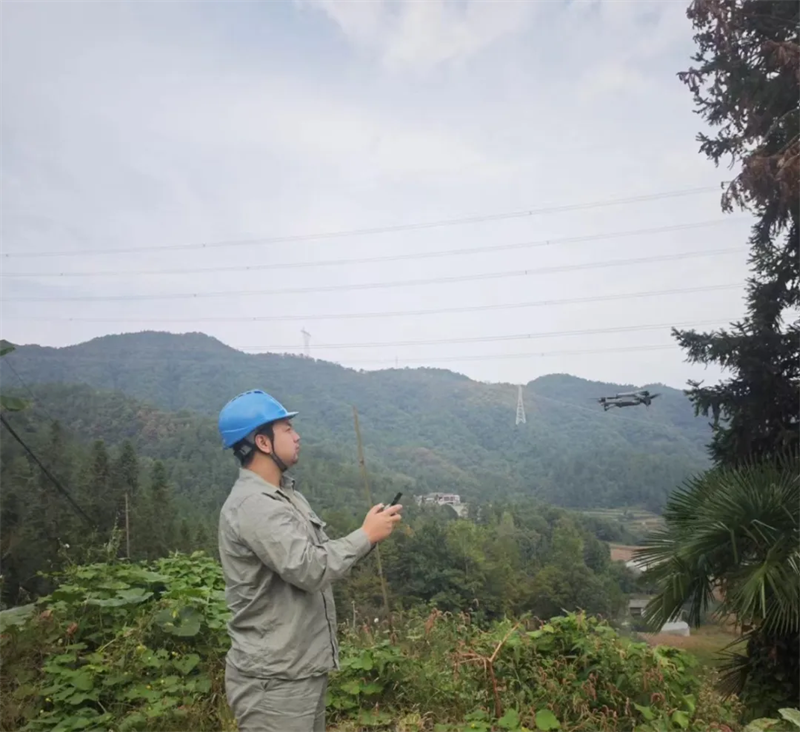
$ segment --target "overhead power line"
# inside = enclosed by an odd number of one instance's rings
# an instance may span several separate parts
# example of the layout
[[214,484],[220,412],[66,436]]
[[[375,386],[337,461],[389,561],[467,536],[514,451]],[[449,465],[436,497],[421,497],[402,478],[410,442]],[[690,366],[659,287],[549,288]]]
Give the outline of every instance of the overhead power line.
[[583,203],[527,209],[511,212],[471,216],[417,223],[392,225],[318,233],[265,237],[186,244],[115,248],[72,250],[55,250],[43,252],[8,252],[3,255],[7,258],[29,258],[79,256],[93,256],[163,251],[221,248],[331,239],[454,226],[564,212],[598,208],[694,195],[719,190],[718,186],[699,187]]
[[383,319],[391,317],[407,317],[532,308],[622,300],[661,296],[682,295],[695,293],[741,289],[745,283],[740,281],[736,283],[660,290],[648,290],[629,293],[508,303],[475,305],[455,307],[391,311],[373,311],[349,313],[323,313],[299,315],[216,316],[185,318],[106,318],[84,317],[31,317],[24,315],[4,314],[4,320],[19,320],[29,322],[82,322],[105,323],[188,323],[211,322],[270,322],[375,319]]
[[645,235],[698,229],[741,221],[745,217],[728,217],[714,220],[668,226],[663,226],[623,231],[547,239],[507,244],[473,247],[465,247],[443,250],[357,258],[261,264],[240,263],[228,266],[170,269],[153,269],[135,270],[131,269],[70,272],[43,272],[39,271],[17,272],[0,271],[0,278],[29,277],[82,278],[148,276],[177,276],[210,273],[297,269],[304,269],[327,266],[343,266],[411,260],[417,260],[535,248]]
[[491,354],[463,356],[426,357],[422,359],[384,359],[364,360],[360,359],[347,362],[344,366],[367,364],[420,364],[469,361],[496,360],[527,358],[562,357],[567,356],[580,356],[594,354],[668,350],[678,348],[677,344],[656,344],[636,346],[599,349],[582,349],[555,351],[529,352],[520,352],[501,354]]
[[493,273],[439,277],[413,280],[355,284],[342,284],[270,290],[204,291],[192,293],[179,293],[83,296],[1,298],[1,302],[56,302],[79,301],[127,301],[195,299],[221,297],[260,296],[345,291],[392,288],[519,277],[562,272],[608,268],[620,266],[682,260],[692,258],[716,256],[747,251],[746,247],[739,246],[730,248],[694,251],[648,257],[628,258],[572,265],[566,265]]
[[[386,342],[375,342],[319,344],[315,346],[315,350],[324,349],[379,348],[414,346],[432,346],[436,345],[507,341],[559,337],[590,335],[653,330],[676,327],[694,327],[714,325],[718,325],[720,320],[730,322],[736,318],[717,318],[713,320],[622,326],[592,329],[551,331],[521,334],[484,336]],[[261,346],[263,347],[247,346],[237,347],[240,351],[257,350],[275,352],[297,348],[293,345]]]
[[77,503],[66,489],[61,483],[48,469],[15,431],[2,414],[0,414],[0,421],[6,428],[14,439],[20,444],[34,462],[54,485],[58,491],[64,495],[77,514],[87,522],[90,526],[95,527],[95,523]]

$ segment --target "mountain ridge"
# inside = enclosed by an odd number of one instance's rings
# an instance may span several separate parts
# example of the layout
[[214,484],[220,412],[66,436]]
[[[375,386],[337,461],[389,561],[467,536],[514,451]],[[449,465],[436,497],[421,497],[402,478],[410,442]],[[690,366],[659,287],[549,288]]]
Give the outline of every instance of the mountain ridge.
[[[505,496],[534,496],[567,506],[641,505],[658,509],[669,489],[707,464],[708,425],[696,416],[683,392],[659,384],[660,397],[648,408],[602,411],[595,399],[631,388],[562,374],[544,375],[522,386],[528,424],[514,425],[518,385],[478,382],[445,369],[434,368],[363,371],[312,358],[281,354],[246,354],[202,333],[180,334],[144,331],[103,337],[60,349],[24,344],[7,358],[26,384],[86,384],[95,388],[119,392],[166,411],[187,410],[213,418],[233,395],[250,388],[264,388],[299,413],[299,429],[309,444],[323,447],[349,461],[354,456],[353,407],[358,409],[368,460],[380,469],[412,478],[420,490],[446,490],[476,498],[488,492]],[[5,387],[15,378],[1,361],[0,374]],[[423,448],[431,459],[420,460]]]

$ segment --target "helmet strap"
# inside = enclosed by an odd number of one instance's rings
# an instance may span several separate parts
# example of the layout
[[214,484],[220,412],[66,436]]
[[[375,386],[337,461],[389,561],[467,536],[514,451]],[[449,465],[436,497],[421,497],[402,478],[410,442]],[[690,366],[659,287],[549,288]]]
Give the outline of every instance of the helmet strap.
[[255,437],[244,439],[235,453],[238,459],[242,462],[255,450],[269,457],[276,465],[282,473],[287,471],[288,467],[280,457],[275,453],[274,438],[269,438],[273,449],[270,453],[263,450],[255,443]]
[[[266,453],[275,463],[281,472],[282,473],[288,471],[288,466],[273,452],[269,452],[271,453]],[[273,447],[274,450],[274,444]]]

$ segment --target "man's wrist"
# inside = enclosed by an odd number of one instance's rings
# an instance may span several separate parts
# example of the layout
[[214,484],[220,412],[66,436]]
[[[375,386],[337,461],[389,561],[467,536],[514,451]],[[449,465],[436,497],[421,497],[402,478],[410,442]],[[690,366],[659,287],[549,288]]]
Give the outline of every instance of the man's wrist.
[[361,558],[370,552],[374,545],[368,534],[364,528],[360,527],[351,533],[349,537],[352,541],[360,558]]

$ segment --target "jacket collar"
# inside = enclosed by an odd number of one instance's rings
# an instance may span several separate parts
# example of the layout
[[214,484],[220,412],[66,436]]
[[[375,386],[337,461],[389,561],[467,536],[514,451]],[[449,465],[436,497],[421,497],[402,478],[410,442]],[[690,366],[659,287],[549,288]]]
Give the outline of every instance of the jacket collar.
[[290,494],[294,489],[296,483],[296,479],[284,473],[281,478],[280,485],[276,486],[265,480],[260,476],[249,469],[240,467],[237,485],[248,492],[253,491],[263,492],[273,496],[279,494],[288,499]]

